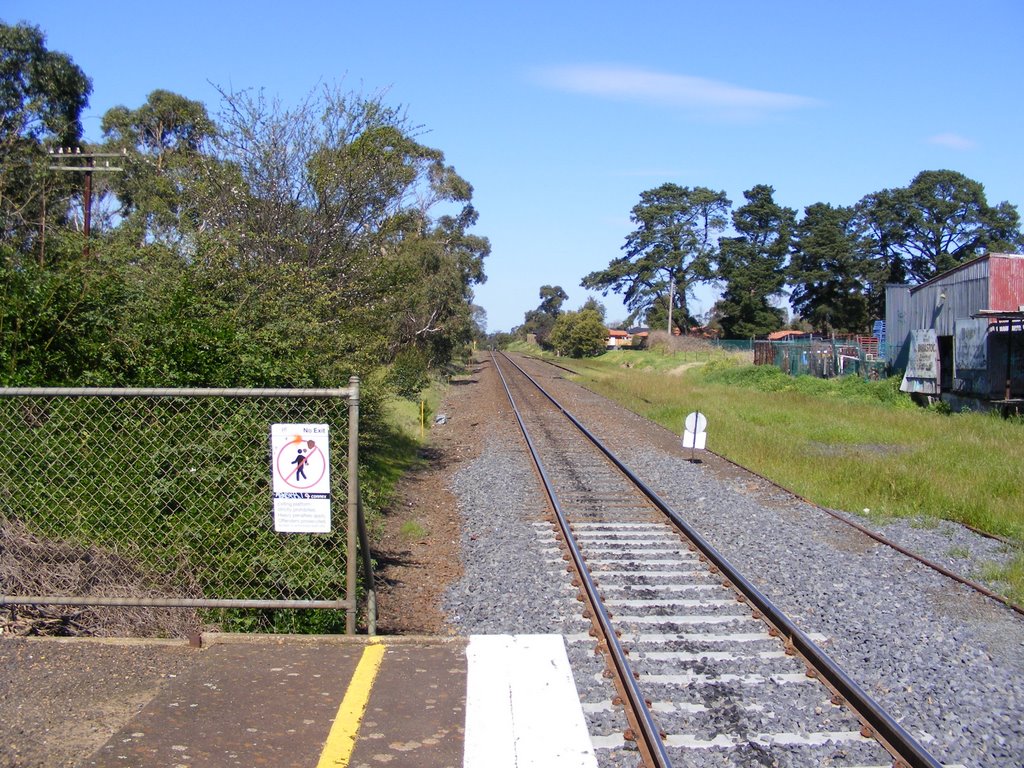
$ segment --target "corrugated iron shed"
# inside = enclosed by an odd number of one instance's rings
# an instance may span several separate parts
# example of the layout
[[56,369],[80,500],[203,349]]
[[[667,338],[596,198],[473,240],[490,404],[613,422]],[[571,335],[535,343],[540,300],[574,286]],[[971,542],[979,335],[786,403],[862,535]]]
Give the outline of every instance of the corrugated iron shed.
[[993,255],[999,257],[992,259],[990,269],[990,301],[988,309],[1003,312],[1024,312],[1024,256]]
[[896,368],[905,368],[909,335],[912,330],[934,329],[937,336],[954,336],[956,319],[968,318],[989,309],[1016,310],[1024,303],[1024,254],[986,254],[958,266],[918,286],[886,286],[886,321],[888,360]]

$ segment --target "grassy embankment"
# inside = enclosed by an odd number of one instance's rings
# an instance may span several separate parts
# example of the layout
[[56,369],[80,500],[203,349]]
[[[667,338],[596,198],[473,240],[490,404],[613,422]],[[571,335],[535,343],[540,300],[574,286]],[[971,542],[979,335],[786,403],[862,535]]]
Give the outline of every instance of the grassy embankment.
[[[727,354],[619,351],[582,361],[569,361],[587,387],[680,434],[687,414],[698,409],[708,418],[708,448],[820,505],[879,518],[913,516],[926,526],[928,519],[943,518],[961,522],[1024,546],[1024,422],[976,412],[950,415],[916,406],[898,389],[899,379],[870,383],[852,377],[830,380],[788,376],[772,367],[739,364]],[[1024,554],[1019,554],[1011,566],[986,575],[1007,583],[1006,594],[1018,604],[1024,602]]]
[[[381,513],[393,503],[395,488],[402,475],[414,471],[428,463],[419,450],[429,437],[429,431],[447,387],[446,382],[435,377],[416,400],[395,396],[390,398],[384,403],[383,414],[390,431],[388,439],[374,446],[369,459],[365,462],[367,473],[372,476],[377,493],[374,499],[373,509],[366,519],[373,538],[379,537],[385,521]],[[430,534],[418,520],[412,520],[403,524],[400,534],[411,540],[421,539]]]

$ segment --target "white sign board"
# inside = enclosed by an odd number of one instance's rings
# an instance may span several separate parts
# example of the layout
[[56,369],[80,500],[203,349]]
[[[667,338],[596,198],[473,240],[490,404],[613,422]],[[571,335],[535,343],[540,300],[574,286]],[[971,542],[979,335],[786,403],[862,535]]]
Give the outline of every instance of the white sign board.
[[683,447],[693,450],[704,450],[706,447],[706,436],[707,420],[705,416],[698,411],[690,413],[687,417],[684,424],[685,428],[682,440]]
[[940,359],[936,331],[932,329],[912,330],[909,358],[906,371],[900,387],[902,392],[936,395],[940,394]]
[[271,428],[271,455],[273,484],[274,530],[283,533],[327,533],[331,531],[331,493],[328,424],[273,424]]

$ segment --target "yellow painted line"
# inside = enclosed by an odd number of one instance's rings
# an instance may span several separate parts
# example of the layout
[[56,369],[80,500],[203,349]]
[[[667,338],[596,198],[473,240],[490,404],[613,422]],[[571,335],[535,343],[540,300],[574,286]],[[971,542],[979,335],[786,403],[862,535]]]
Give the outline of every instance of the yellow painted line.
[[367,704],[374,681],[380,667],[386,648],[380,640],[371,639],[370,644],[365,648],[345,694],[323,748],[317,768],[344,768],[348,766],[355,744],[356,738]]

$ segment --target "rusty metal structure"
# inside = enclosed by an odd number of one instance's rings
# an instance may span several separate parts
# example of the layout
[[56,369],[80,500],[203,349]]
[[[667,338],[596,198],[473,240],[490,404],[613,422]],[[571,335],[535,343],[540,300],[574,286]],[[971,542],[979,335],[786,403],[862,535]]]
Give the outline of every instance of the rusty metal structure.
[[877,380],[887,377],[887,362],[879,356],[879,342],[876,337],[832,338],[812,338],[753,341],[754,365],[772,365],[793,376],[808,375],[820,378],[830,378],[847,375],[856,375],[866,379]]
[[994,253],[980,256],[917,286],[887,285],[886,303],[887,360],[893,368],[906,370],[910,360],[911,332],[934,331],[937,347],[935,392],[956,407],[1019,409],[1024,400],[1024,255]]

